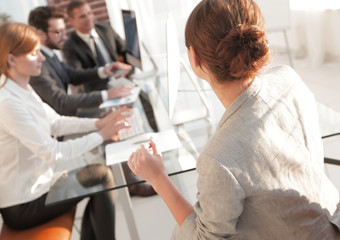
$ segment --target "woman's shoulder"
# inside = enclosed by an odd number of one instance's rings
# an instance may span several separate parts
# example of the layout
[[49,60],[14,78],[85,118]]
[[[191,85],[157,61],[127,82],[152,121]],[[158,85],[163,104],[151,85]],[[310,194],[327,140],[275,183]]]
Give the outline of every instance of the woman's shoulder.
[[283,65],[279,65],[270,68],[265,71],[259,76],[262,80],[263,84],[263,88],[261,93],[261,97],[269,104],[286,103],[291,102],[296,102],[296,100],[301,99],[297,102],[304,102],[303,98],[311,102],[314,96],[306,84],[296,71],[292,68],[288,66]]
[[300,77],[297,73],[292,67],[285,65],[275,65],[277,66],[272,66],[264,69],[262,73],[258,76],[261,78],[265,81],[270,79],[270,82],[278,81],[287,84],[291,84],[298,81],[302,81]]
[[19,99],[16,94],[13,93],[13,89],[12,89],[6,84],[5,86],[0,89],[0,115],[3,116],[2,114],[6,114],[6,115],[15,110],[22,109],[24,109],[25,108],[23,103],[22,100],[23,99]]
[[249,151],[255,150],[252,138],[253,137],[249,131],[249,129],[245,127],[236,126],[231,122],[227,122],[217,129],[213,136],[209,140],[202,151],[202,155],[207,155],[219,162],[223,165],[226,166],[231,163],[227,159],[236,159],[240,157],[240,153],[245,154],[243,153],[247,153],[242,150],[246,149]]
[[268,74],[296,74],[296,71],[291,67],[287,65],[272,65],[274,66],[269,66],[269,67],[264,69],[264,72]]
[[13,99],[13,95],[8,89],[6,86],[6,85],[0,88],[0,106],[4,104],[1,104],[9,101],[12,99]]
[[303,83],[303,82],[301,78],[297,72],[291,67],[286,65],[275,65],[277,66],[272,66],[263,70],[262,74],[259,75],[259,77],[266,81],[270,83],[275,83],[273,84],[279,83],[287,85],[296,85],[296,83]]
[[22,101],[21,103],[20,100],[14,97],[10,92],[6,91],[4,91],[0,90],[0,111],[8,111],[11,109],[15,108],[19,108],[23,107]]

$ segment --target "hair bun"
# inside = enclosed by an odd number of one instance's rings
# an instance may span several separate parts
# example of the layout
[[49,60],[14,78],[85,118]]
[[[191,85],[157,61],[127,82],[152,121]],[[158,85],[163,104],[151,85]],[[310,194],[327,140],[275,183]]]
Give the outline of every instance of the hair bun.
[[[228,61],[230,66],[229,67],[230,75],[236,79],[239,78],[247,78],[250,72],[256,72],[263,67],[265,61],[267,61],[267,54],[269,50],[267,41],[265,37],[265,32],[256,26],[254,25],[244,25],[240,24],[235,28],[230,31],[220,42],[217,48],[216,52],[221,61]],[[225,54],[228,52],[233,54]]]
[[269,49],[265,32],[265,22],[260,10],[254,0],[202,0],[195,8],[190,15],[186,25],[185,31],[186,47],[192,46],[195,50],[198,63],[206,67],[216,80],[222,82],[227,81],[244,80],[253,79],[269,60]]
[[230,31],[230,37],[233,38],[234,42],[238,44],[238,47],[246,49],[255,49],[259,48],[259,44],[264,40],[265,34],[265,33],[256,26],[252,25],[253,26],[245,26],[240,24],[236,29]]

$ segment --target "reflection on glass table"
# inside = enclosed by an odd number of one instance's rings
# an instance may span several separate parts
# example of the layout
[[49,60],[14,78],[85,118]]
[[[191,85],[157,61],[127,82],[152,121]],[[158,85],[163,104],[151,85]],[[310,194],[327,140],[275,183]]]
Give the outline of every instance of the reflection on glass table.
[[[196,166],[196,160],[201,150],[214,130],[216,126],[212,126],[204,120],[202,120],[188,127],[185,125],[177,129],[178,136],[182,144],[181,148],[163,153],[164,162],[167,173],[171,176],[194,170]],[[52,187],[46,201],[46,204],[54,204],[81,196],[89,196],[104,191],[126,187],[134,184],[138,184],[144,182],[143,180],[122,183],[121,181],[116,181],[116,186],[109,186],[102,183],[94,182],[87,182],[83,176],[92,172],[97,168],[96,164],[101,164],[106,167],[104,155],[101,159],[96,161],[94,166],[78,168],[68,172],[64,172],[56,178],[56,182]],[[340,141],[340,114],[318,103],[318,107],[321,133],[323,137],[325,156],[325,163],[336,164],[340,164],[340,157],[337,146]],[[114,165],[107,167],[114,170]],[[120,164],[114,164],[117,166],[121,167]],[[103,154],[103,148],[100,152]]]
[[[89,175],[101,175],[101,168],[109,168],[111,173],[114,165],[121,165],[121,162],[113,165],[107,166],[104,156],[97,156],[96,163],[69,171],[61,172],[56,178],[54,183],[50,190],[46,200],[46,205],[56,204],[79,197],[90,196],[104,191],[113,190],[144,182],[143,180],[139,179],[128,182],[118,184],[117,180],[115,185],[106,184],[105,178],[110,177],[111,176],[99,176],[100,181],[89,181]],[[180,174],[190,171],[195,170],[196,166],[196,160],[198,155],[211,133],[211,126],[207,124],[200,124],[202,125],[192,127],[189,129],[178,129],[178,135],[182,145],[180,148],[162,153],[163,157],[165,168],[169,176]],[[103,150],[99,150],[98,154],[103,153]],[[115,179],[115,173],[111,174]]]

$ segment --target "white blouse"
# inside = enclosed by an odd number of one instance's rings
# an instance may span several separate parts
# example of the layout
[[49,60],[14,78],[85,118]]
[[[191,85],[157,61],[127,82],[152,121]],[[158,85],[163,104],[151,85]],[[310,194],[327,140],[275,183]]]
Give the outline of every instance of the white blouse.
[[70,161],[93,149],[102,143],[103,139],[99,134],[95,132],[76,139],[60,142],[53,138],[59,136],[96,130],[95,123],[96,119],[91,119],[61,116],[54,111],[51,107],[43,102],[29,85],[27,90],[21,87],[9,78],[6,83],[0,90],[0,147],[1,151],[0,158],[0,208],[8,207],[31,201],[39,197],[49,191],[57,164],[66,161]]

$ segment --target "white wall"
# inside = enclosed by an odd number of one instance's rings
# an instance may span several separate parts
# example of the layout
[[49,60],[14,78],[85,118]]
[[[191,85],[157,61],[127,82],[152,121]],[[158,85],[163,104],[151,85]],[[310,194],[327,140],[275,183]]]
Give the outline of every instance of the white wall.
[[28,16],[30,11],[37,6],[46,5],[46,0],[1,0],[0,3],[0,13],[4,13],[10,16],[9,20],[14,21],[20,22],[27,23]]

